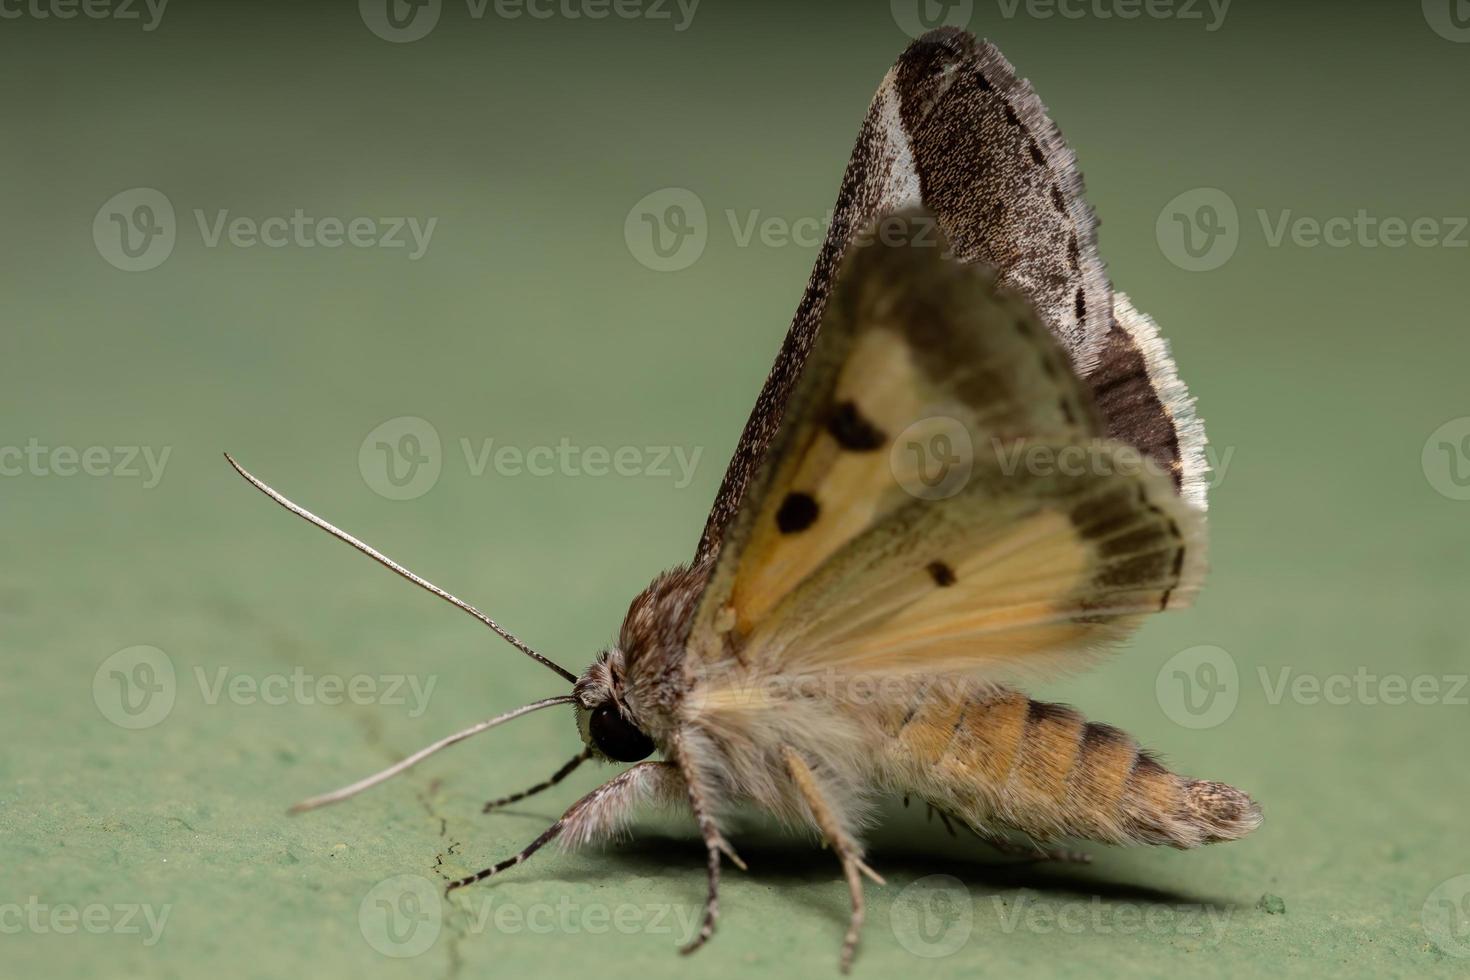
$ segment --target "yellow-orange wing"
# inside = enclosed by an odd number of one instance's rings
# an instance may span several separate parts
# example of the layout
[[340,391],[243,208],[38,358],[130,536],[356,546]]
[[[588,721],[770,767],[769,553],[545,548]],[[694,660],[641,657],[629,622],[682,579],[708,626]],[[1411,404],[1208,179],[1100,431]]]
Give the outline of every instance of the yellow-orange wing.
[[1119,636],[1139,615],[1189,601],[1204,569],[1204,515],[1176,494],[1171,478],[1133,448],[1105,440],[1090,394],[1053,338],[1025,301],[998,290],[989,271],[953,261],[931,217],[912,211],[880,222],[846,257],[816,342],[761,470],[727,535],[693,625],[688,649],[692,666],[728,661],[781,672],[829,669],[876,671],[996,671],[1062,664]]

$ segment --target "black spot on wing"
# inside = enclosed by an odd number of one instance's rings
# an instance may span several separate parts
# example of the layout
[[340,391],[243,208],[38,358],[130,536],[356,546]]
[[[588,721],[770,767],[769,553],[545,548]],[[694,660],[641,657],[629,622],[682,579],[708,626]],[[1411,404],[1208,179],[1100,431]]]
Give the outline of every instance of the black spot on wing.
[[849,451],[868,452],[882,448],[886,441],[886,434],[863,416],[854,402],[847,400],[836,406],[829,418],[827,427],[829,432],[841,447]]
[[953,569],[942,561],[933,561],[927,566],[927,570],[937,585],[941,587],[948,587],[954,584],[957,580]]
[[819,508],[816,502],[810,495],[800,492],[791,492],[784,500],[776,515],[776,519],[779,530],[784,534],[798,533],[810,527],[819,516]]

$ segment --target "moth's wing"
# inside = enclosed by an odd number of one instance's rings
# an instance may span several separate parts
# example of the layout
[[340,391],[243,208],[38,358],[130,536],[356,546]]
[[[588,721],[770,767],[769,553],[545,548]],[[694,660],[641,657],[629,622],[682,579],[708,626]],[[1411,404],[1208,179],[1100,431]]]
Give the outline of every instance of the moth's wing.
[[840,188],[830,228],[789,331],[744,430],[701,537],[696,561],[715,556],[780,423],[819,329],[838,267],[855,234],[883,215],[919,205],[936,215],[961,262],[982,262],[997,271],[1000,283],[1028,299],[1097,397],[1108,435],[1148,453],[1171,473],[1180,492],[1203,507],[1205,494],[1204,433],[1157,329],[1111,289],[1096,244],[1096,216],[1086,201],[1074,157],[1036,94],[993,45],[950,27],[926,33],[905,51],[884,78],[868,109]]
[[929,215],[910,211],[880,224],[846,261],[811,357],[768,454],[727,536],[692,625],[689,652],[692,663],[765,662],[774,668],[912,669],[921,660],[931,669],[964,670],[1079,652],[1118,635],[1138,615],[1189,600],[1203,569],[1203,514],[1176,494],[1169,476],[1135,449],[1106,439],[1090,394],[1028,302],[1001,289],[986,268],[954,261]]
[[1000,680],[1081,667],[1122,638],[1148,613],[1189,604],[1199,586],[1205,553],[1203,516],[1177,495],[1168,477],[1130,446],[1108,440],[1043,440],[1017,442],[1015,455],[982,453],[960,493],[940,501],[910,500],[838,550],[738,640],[743,659],[775,672],[802,674],[825,670],[855,673],[963,672]]
[[1203,423],[1195,413],[1195,401],[1179,376],[1168,345],[1153,319],[1135,309],[1124,293],[1113,294],[1114,322],[1098,355],[1098,363],[1086,380],[1106,421],[1109,436],[1139,449],[1168,471],[1178,493],[1203,511],[1207,506],[1209,468],[1205,452],[1207,439]]

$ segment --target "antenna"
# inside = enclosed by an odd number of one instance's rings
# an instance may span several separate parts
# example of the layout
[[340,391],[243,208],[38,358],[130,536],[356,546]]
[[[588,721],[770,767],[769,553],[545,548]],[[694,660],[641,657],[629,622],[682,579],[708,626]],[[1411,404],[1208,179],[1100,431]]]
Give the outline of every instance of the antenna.
[[289,812],[299,813],[341,801],[356,795],[406,770],[431,755],[451,745],[517,717],[549,706],[574,702],[575,698],[571,695],[561,695],[534,702],[498,716],[479,722],[468,728],[439,740],[417,751],[395,764],[381,771],[340,789],[306,799],[294,805]]
[[573,684],[577,681],[576,675],[543,656],[476,608],[414,573],[352,535],[340,529],[290,500],[248,472],[226,452],[224,457],[242,477],[267,496],[286,509],[368,556],[414,584],[439,597],[474,617],[523,653],[554,671]]

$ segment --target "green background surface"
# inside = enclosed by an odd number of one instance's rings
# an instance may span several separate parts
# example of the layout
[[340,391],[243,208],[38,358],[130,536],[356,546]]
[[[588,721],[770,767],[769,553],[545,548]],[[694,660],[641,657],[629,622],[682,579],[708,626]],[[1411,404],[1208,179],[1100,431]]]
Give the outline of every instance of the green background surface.
[[[423,40],[392,44],[372,34],[353,5],[174,3],[158,21],[20,16],[0,20],[0,446],[168,448],[162,480],[23,470],[0,479],[0,972],[13,977],[425,977],[834,975],[847,899],[830,853],[749,815],[733,834],[751,873],[727,872],[720,932],[693,961],[673,952],[703,889],[702,851],[685,822],[649,817],[629,843],[537,860],[402,926],[432,941],[418,957],[385,956],[366,938],[387,878],[464,873],[509,854],[608,772],[582,771],[554,792],[489,816],[479,802],[538,780],[578,749],[568,711],[544,712],[458,748],[348,805],[292,819],[284,809],[479,718],[561,690],[561,683],[464,618],[272,507],[226,469],[225,448],[283,490],[492,613],[551,656],[578,669],[612,636],[628,600],[658,571],[689,556],[732,447],[812,266],[811,244],[740,244],[727,217],[812,221],[827,213],[868,98],[907,39],[886,3],[758,4],[705,0],[682,31],[673,19],[475,17],[454,1]],[[968,16],[1034,82],[1081,159],[1113,280],[1164,325],[1216,445],[1212,577],[1196,609],[1153,622],[1108,666],[1040,691],[1128,729],[1186,773],[1234,782],[1262,801],[1267,823],[1247,841],[1191,853],[1097,849],[1092,867],[1020,867],[895,805],[873,837],[871,911],[857,976],[1464,975],[1469,966],[1465,665],[1470,502],[1465,501],[1467,235],[1435,247],[1273,243],[1259,216],[1436,218],[1444,238],[1470,209],[1463,96],[1470,60],[1440,5],[1236,2],[1213,31],[1204,17],[1046,17],[991,0]],[[194,217],[291,215],[437,218],[429,249],[207,246]],[[472,472],[461,447],[672,447],[702,452],[692,477]],[[93,219],[114,194],[142,186],[164,193],[177,213],[174,252],[149,272],[116,269],[93,241]],[[689,268],[659,273],[638,262],[623,223],[647,193],[687,187],[707,208],[707,248]],[[1218,187],[1238,206],[1236,252],[1214,271],[1189,272],[1170,260],[1155,223],[1179,193]],[[406,416],[428,419],[442,439],[439,480],[421,497],[389,500],[358,451],[375,426]],[[294,693],[282,705],[209,690],[220,674],[256,686],[276,675],[434,682],[426,712],[391,703],[329,705]],[[142,644],[163,651],[175,669],[172,710],[144,730],[120,728],[108,657]],[[1238,671],[1206,728],[1179,724],[1173,660],[1215,646]],[[1337,702],[1276,689],[1283,672],[1308,684],[1366,675]],[[1427,703],[1384,704],[1392,676],[1437,687]],[[160,935],[120,908],[168,913]]]

